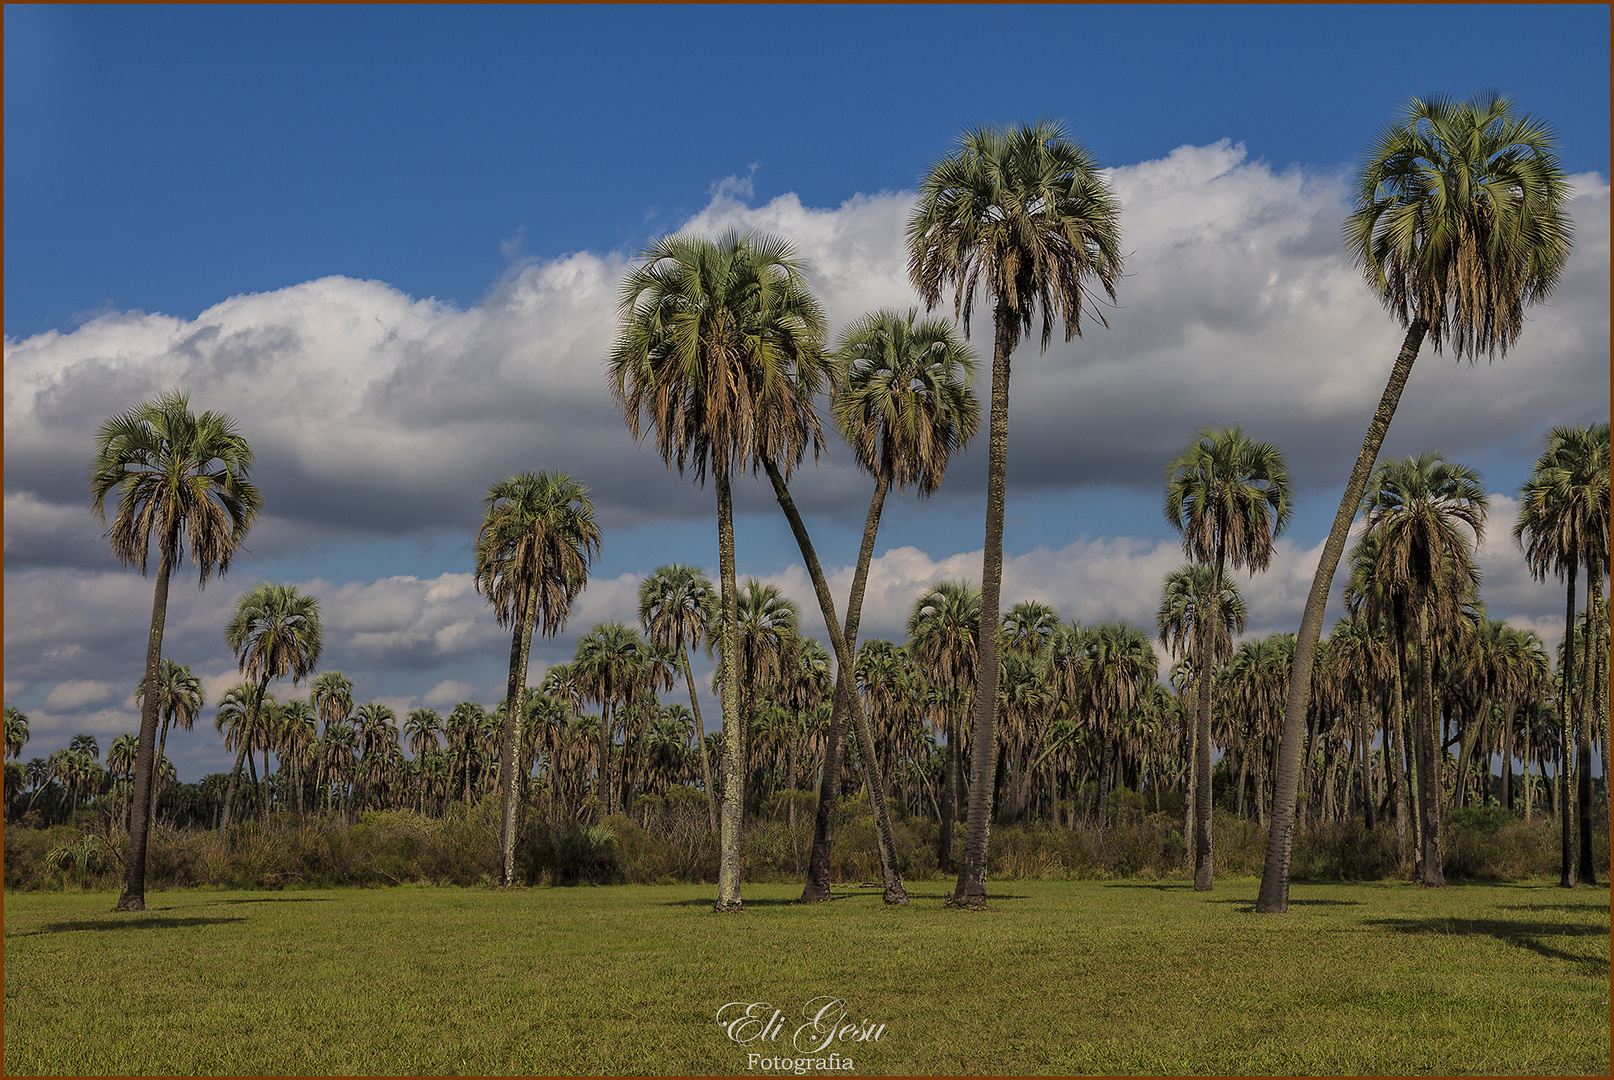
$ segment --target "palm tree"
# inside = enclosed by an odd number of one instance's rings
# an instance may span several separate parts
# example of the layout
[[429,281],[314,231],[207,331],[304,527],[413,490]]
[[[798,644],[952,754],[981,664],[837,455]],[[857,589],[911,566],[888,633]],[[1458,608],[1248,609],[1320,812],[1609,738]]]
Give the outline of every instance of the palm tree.
[[[192,730],[196,718],[202,710],[204,699],[200,681],[188,666],[163,658],[160,664],[156,684],[161,725],[157,751],[159,759],[165,756],[166,735],[170,725],[187,732]],[[146,682],[143,678],[135,687],[135,700],[137,705],[142,704]],[[150,800],[150,819],[155,820],[155,807],[161,796],[161,791],[154,791]]]
[[[884,309],[866,315],[839,334],[835,356],[840,365],[834,396],[834,419],[861,466],[876,478],[855,570],[842,633],[848,652],[856,655],[862,603],[885,498],[894,485],[900,492],[912,483],[922,498],[938,490],[952,456],[964,450],[979,427],[979,403],[970,384],[975,374],[975,357],[947,322]],[[839,787],[839,754],[845,714],[858,703],[837,690],[826,736],[813,843],[803,901],[829,900],[829,855]]]
[[[138,752],[138,737],[133,733],[125,733],[120,735],[113,741],[108,750],[106,765],[109,772],[116,776],[127,778],[132,775]],[[119,817],[126,817],[128,808],[127,801],[128,791],[125,785],[125,806]]]
[[1465,603],[1478,592],[1479,577],[1473,552],[1481,537],[1488,503],[1478,473],[1435,452],[1416,457],[1383,462],[1364,498],[1367,529],[1379,539],[1374,578],[1401,618],[1400,637],[1414,642],[1418,671],[1414,724],[1417,808],[1423,886],[1444,887],[1439,841],[1441,789],[1436,772],[1438,746],[1434,723],[1434,638],[1460,621]]
[[915,602],[906,625],[908,651],[935,686],[942,688],[946,696],[943,724],[947,744],[940,811],[941,827],[938,840],[938,865],[944,870],[952,869],[954,862],[952,846],[954,825],[961,800],[961,750],[964,733],[964,712],[970,705],[970,695],[974,692],[980,651],[981,606],[980,591],[966,581],[942,581],[931,584]]
[[1330,589],[1377,455],[1423,341],[1430,338],[1438,354],[1449,343],[1455,358],[1504,355],[1523,330],[1525,308],[1548,297],[1557,284],[1572,244],[1572,226],[1564,208],[1570,189],[1555,153],[1556,139],[1548,123],[1514,110],[1511,100],[1491,93],[1460,104],[1441,97],[1408,102],[1402,121],[1382,129],[1356,182],[1355,207],[1342,229],[1346,245],[1373,291],[1407,331],[1348,482],[1313,579],[1299,631],[1295,664],[1288,692],[1271,830],[1257,912],[1286,913],[1300,744],[1309,704],[1313,660]]
[[4,754],[7,759],[18,759],[29,738],[29,721],[27,716],[15,707],[7,706],[4,711]]
[[1224,663],[1231,654],[1233,637],[1244,632],[1248,611],[1236,582],[1228,580],[1217,581],[1214,567],[1201,564],[1186,564],[1169,573],[1163,581],[1161,602],[1156,617],[1158,639],[1172,657],[1189,658],[1199,686],[1196,696],[1195,721],[1189,728],[1186,748],[1189,760],[1185,793],[1193,826],[1187,831],[1185,848],[1191,855],[1195,850],[1194,838],[1199,836],[1201,777],[1199,748],[1202,738],[1208,738],[1209,716],[1205,715],[1205,732],[1201,734],[1199,698],[1208,698],[1208,669]]
[[703,787],[707,797],[709,824],[714,831],[718,828],[716,802],[710,758],[706,752],[704,726],[689,660],[689,649],[709,640],[709,628],[715,613],[717,597],[711,582],[697,568],[676,563],[658,568],[641,583],[639,590],[639,620],[652,644],[659,648],[677,648],[680,658],[683,678],[689,691],[693,721],[700,753]]
[[574,599],[586,587],[588,571],[600,548],[601,537],[587,489],[564,474],[522,472],[492,486],[485,500],[485,517],[477,539],[475,585],[493,604],[500,625],[513,627],[500,755],[502,885],[514,885],[514,854],[520,793],[515,781],[520,735],[521,702],[534,627],[550,638],[564,629]]
[[[1207,599],[1219,598],[1225,568],[1248,568],[1252,574],[1269,567],[1276,537],[1285,529],[1292,513],[1287,471],[1282,452],[1274,444],[1252,442],[1239,427],[1224,429],[1201,428],[1187,448],[1166,466],[1165,518],[1182,534],[1185,554],[1212,569]],[[1211,758],[1210,735],[1212,648],[1215,633],[1202,633],[1196,665],[1200,678],[1195,736],[1195,890],[1207,892],[1213,888],[1211,856]],[[1215,622],[1219,617],[1208,603],[1197,613]]]
[[[1582,428],[1556,427],[1548,433],[1545,449],[1520,491],[1521,509],[1513,532],[1535,580],[1544,580],[1549,573],[1567,580],[1565,643],[1574,641],[1576,572],[1583,564],[1588,574],[1588,609],[1599,607],[1602,579],[1607,571],[1609,552],[1608,528],[1610,501],[1610,429],[1607,423]],[[1591,855],[1590,739],[1585,713],[1589,697],[1574,714],[1574,647],[1564,647],[1560,722],[1565,726],[1560,735],[1566,754],[1572,727],[1576,737],[1580,841],[1579,879],[1595,884]],[[1563,851],[1561,886],[1570,887],[1576,882],[1575,868],[1571,864],[1571,822],[1567,786],[1560,801]]]
[[601,705],[599,764],[596,788],[600,803],[600,815],[607,816],[616,812],[619,783],[613,782],[610,765],[616,722],[621,719],[621,711],[630,706],[646,685],[651,648],[635,629],[620,622],[598,624],[578,642],[573,669],[584,699]]
[[419,708],[410,711],[407,715],[404,729],[405,741],[416,762],[422,766],[419,772],[420,788],[420,799],[419,812],[424,816],[428,773],[423,766],[428,754],[436,753],[440,746],[438,738],[443,729],[442,717],[434,709]]
[[685,234],[661,238],[643,252],[646,262],[629,271],[619,295],[620,334],[608,361],[608,384],[634,439],[648,426],[655,429],[657,450],[669,466],[693,466],[699,481],[711,470],[717,491],[721,618],[717,643],[723,669],[724,800],[720,824],[720,864],[716,912],[741,912],[739,839],[743,801],[742,730],[738,707],[740,679],[733,634],[737,620],[731,474],[767,461],[789,473],[811,443],[815,451],[823,444],[819,423],[796,384],[800,367],[812,368],[820,354],[823,316],[789,244],[773,237],[729,232],[715,240]]
[[301,817],[304,813],[304,794],[306,770],[314,761],[314,751],[318,736],[318,725],[311,702],[301,699],[294,699],[285,703],[281,709],[282,729],[280,733],[280,743],[276,751],[289,773],[287,778],[292,788],[295,812]]
[[[226,644],[237,657],[241,672],[249,680],[256,680],[256,693],[248,713],[247,726],[250,731],[256,727],[256,717],[269,680],[290,677],[295,685],[312,673],[322,649],[318,599],[301,594],[294,586],[264,581],[238,599],[233,616],[223,631]],[[233,800],[247,743],[243,741],[239,747],[223,810],[221,832],[230,825]],[[263,816],[267,823],[268,798],[262,798]]]
[[[1030,126],[966,130],[954,151],[933,165],[921,182],[919,201],[906,230],[910,277],[928,309],[935,308],[948,284],[954,286],[956,311],[967,332],[978,285],[983,284],[993,306],[994,340],[982,594],[983,624],[995,628],[999,620],[1007,450],[1010,355],[1023,333],[1029,333],[1040,309],[1042,349],[1050,343],[1056,317],[1063,322],[1066,341],[1080,335],[1082,314],[1093,309],[1095,284],[1112,302],[1123,261],[1119,245],[1119,207],[1093,158],[1056,123],[1040,121]],[[968,826],[955,901],[972,906],[984,905],[990,791],[994,767],[999,646],[995,632],[981,640],[975,709]]]
[[[253,453],[229,415],[208,411],[194,416],[184,392],[169,392],[107,420],[98,431],[89,476],[92,510],[104,524],[107,498],[117,492],[117,512],[106,534],[117,559],[145,574],[151,540],[156,539],[159,557],[144,677],[153,686],[158,680],[170,577],[188,553],[203,587],[214,572],[224,575],[259,511],[259,493],[247,479]],[[124,885],[116,910],[143,911],[146,849],[158,726],[158,703],[155,695],[143,703],[134,786],[134,826],[131,830]]]

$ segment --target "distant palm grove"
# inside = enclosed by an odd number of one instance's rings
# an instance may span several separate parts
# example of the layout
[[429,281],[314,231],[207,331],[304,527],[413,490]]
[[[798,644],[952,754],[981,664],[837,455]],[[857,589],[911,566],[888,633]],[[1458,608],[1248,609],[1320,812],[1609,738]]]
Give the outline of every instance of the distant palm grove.
[[[89,735],[24,764],[28,717],[5,709],[6,884],[121,881],[120,909],[141,910],[146,884],[437,881],[507,885],[623,880],[708,880],[719,912],[742,911],[745,880],[796,878],[810,901],[849,879],[906,904],[905,877],[955,875],[954,903],[982,906],[989,875],[1182,874],[1207,891],[1221,872],[1261,874],[1260,912],[1286,911],[1290,875],[1401,876],[1438,888],[1449,874],[1501,877],[1553,871],[1565,887],[1608,875],[1609,424],[1546,430],[1515,521],[1495,521],[1481,474],[1438,450],[1380,461],[1378,451],[1422,345],[1471,360],[1505,354],[1524,328],[1524,309],[1552,293],[1573,241],[1551,129],[1501,97],[1414,100],[1367,152],[1343,234],[1347,252],[1407,335],[1348,482],[1298,632],[1245,637],[1253,612],[1236,576],[1264,572],[1293,511],[1285,451],[1236,426],[1181,432],[1181,452],[1159,464],[1165,517],[1181,535],[1184,563],[1163,578],[1153,623],[1079,625],[1039,600],[1002,595],[1011,355],[1024,337],[1099,331],[1123,281],[1122,208],[1090,154],[1055,123],[969,131],[924,174],[906,236],[911,282],[929,311],[875,310],[832,333],[791,242],[765,234],[673,235],[652,243],[622,281],[603,379],[631,435],[716,496],[717,578],[680,563],[657,568],[640,582],[637,622],[603,622],[581,636],[573,659],[528,678],[533,636],[562,633],[604,542],[584,477],[524,470],[489,484],[475,543],[474,584],[511,640],[503,698],[398,714],[321,666],[320,600],[270,581],[246,591],[221,634],[240,665],[241,683],[208,703],[195,673],[162,650],[170,578],[188,564],[203,583],[226,571],[261,509],[249,444],[229,414],[194,411],[181,390],[138,404],[103,424],[93,451],[89,493],[117,559],[155,577],[138,730],[101,745]],[[901,641],[858,635],[885,500],[933,493],[984,425],[989,449],[980,577],[935,581],[913,595]],[[848,595],[834,594],[792,494],[834,433],[868,475],[871,501]],[[765,476],[800,548],[818,611],[737,570],[732,486],[748,474]],[[1564,589],[1564,636],[1557,648],[1486,613],[1476,550],[1500,528],[1534,577]],[[231,771],[180,784],[166,755],[167,739],[201,720],[234,758]],[[702,713],[692,656],[713,657],[717,714]],[[1323,607],[1343,563],[1345,615],[1324,631]],[[990,358],[970,345],[972,321],[990,327]]]

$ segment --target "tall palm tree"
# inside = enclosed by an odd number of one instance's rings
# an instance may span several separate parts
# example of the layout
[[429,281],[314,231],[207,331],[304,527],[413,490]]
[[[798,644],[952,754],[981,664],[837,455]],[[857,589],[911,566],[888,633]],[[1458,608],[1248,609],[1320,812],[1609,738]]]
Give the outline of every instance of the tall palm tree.
[[[134,733],[123,733],[114,740],[108,749],[106,765],[109,772],[116,776],[126,778],[132,775],[138,752],[138,739]],[[124,784],[124,800],[126,804],[119,817],[127,817],[128,786]]]
[[314,752],[318,738],[318,724],[311,702],[301,699],[294,699],[285,703],[281,709],[282,722],[281,739],[277,752],[288,772],[288,778],[293,794],[293,808],[300,818],[304,813],[304,792],[307,768],[314,763]]
[[710,758],[706,751],[704,726],[689,660],[689,649],[707,641],[717,605],[717,595],[712,583],[695,567],[676,563],[658,568],[641,583],[639,591],[639,620],[651,642],[661,648],[676,647],[680,657],[682,672],[690,697],[692,715],[699,751],[710,826],[714,831],[718,828],[716,802]]
[[1286,913],[1300,744],[1309,704],[1313,659],[1332,582],[1380,448],[1420,348],[1427,337],[1439,353],[1448,344],[1456,358],[1503,355],[1523,331],[1525,307],[1545,299],[1557,285],[1572,245],[1572,225],[1564,208],[1570,188],[1555,153],[1556,139],[1548,123],[1515,110],[1510,99],[1491,93],[1460,103],[1441,97],[1409,100],[1401,121],[1382,129],[1356,181],[1355,206],[1342,229],[1347,247],[1371,289],[1407,332],[1347,483],[1306,601],[1286,707],[1272,824],[1256,911]]
[[[1007,452],[1010,355],[1022,335],[1030,332],[1040,310],[1042,349],[1049,344],[1056,318],[1063,322],[1066,341],[1080,335],[1082,314],[1094,309],[1095,287],[1112,301],[1123,261],[1119,243],[1119,208],[1095,160],[1056,123],[1041,120],[1034,125],[966,130],[954,151],[934,164],[921,182],[918,203],[906,229],[910,279],[930,310],[951,284],[955,310],[967,332],[978,285],[984,285],[993,308],[994,344],[989,431],[988,481],[982,580],[983,625],[995,628],[999,622]],[[987,633],[981,641],[975,710],[968,826],[955,901],[971,906],[983,905],[994,755],[999,648],[996,633]]]
[[1381,463],[1364,498],[1367,529],[1380,540],[1375,569],[1378,587],[1391,597],[1404,622],[1401,639],[1414,641],[1418,673],[1414,727],[1419,836],[1423,886],[1444,887],[1439,845],[1441,789],[1435,768],[1440,749],[1436,738],[1433,672],[1435,636],[1455,625],[1463,616],[1465,603],[1478,592],[1479,576],[1473,551],[1482,537],[1488,502],[1479,475],[1467,466],[1449,461],[1437,452]]
[[[170,577],[188,553],[203,587],[215,571],[223,576],[259,512],[259,493],[247,479],[253,453],[228,414],[206,411],[197,416],[190,411],[187,393],[170,391],[107,420],[98,431],[89,476],[92,510],[104,524],[107,498],[115,495],[118,509],[106,534],[117,559],[145,574],[151,540],[156,539],[159,557],[144,676],[149,685],[158,681]],[[158,726],[158,702],[154,695],[143,703],[133,795],[134,805],[124,885],[116,910],[143,910],[146,849]]]
[[[204,703],[201,683],[188,666],[163,658],[160,664],[156,684],[161,724],[157,750],[159,759],[165,756],[166,735],[171,725],[185,731],[191,731]],[[142,705],[146,682],[143,678],[135,687],[135,702]],[[161,796],[161,791],[154,791],[150,800],[150,820],[155,820],[155,807]]]
[[953,837],[954,825],[961,800],[961,751],[964,738],[964,711],[970,707],[978,670],[982,612],[980,591],[967,581],[939,581],[928,587],[915,602],[906,625],[908,650],[936,687],[943,689],[946,697],[943,724],[947,745],[943,768],[943,793],[940,809],[941,826],[938,839],[938,864],[944,871],[954,868]]
[[514,885],[514,855],[520,792],[515,777],[520,737],[521,702],[534,627],[550,638],[564,629],[574,599],[586,586],[589,567],[600,549],[601,537],[587,489],[566,475],[523,472],[491,486],[484,503],[485,515],[476,544],[476,588],[492,602],[500,625],[513,627],[500,755],[502,885]]
[[[1292,513],[1286,465],[1281,451],[1274,444],[1253,442],[1239,427],[1223,429],[1200,428],[1191,444],[1167,465],[1164,512],[1168,522],[1182,534],[1185,554],[1213,570],[1207,600],[1219,597],[1226,567],[1257,572],[1269,567],[1276,537],[1285,529]],[[1200,677],[1195,735],[1195,890],[1208,891],[1213,888],[1211,853],[1211,762],[1210,729],[1213,631],[1202,633],[1196,665]],[[1198,613],[1214,623],[1219,619],[1210,603]]]
[[654,429],[657,450],[669,466],[693,466],[698,481],[711,471],[717,492],[721,616],[717,644],[723,668],[724,801],[721,815],[718,896],[714,909],[720,913],[742,911],[739,841],[743,800],[742,729],[738,708],[740,678],[733,634],[737,616],[731,478],[734,472],[769,461],[789,474],[810,443],[816,452],[823,442],[819,421],[797,386],[799,370],[813,370],[821,355],[823,316],[789,243],[772,237],[728,232],[716,239],[680,234],[659,239],[642,253],[646,261],[629,272],[618,295],[619,335],[608,361],[608,384],[632,435],[638,439],[646,426]]
[[[1545,449],[1520,491],[1521,508],[1513,533],[1535,580],[1544,580],[1549,573],[1567,580],[1565,643],[1574,641],[1576,573],[1582,565],[1587,569],[1588,609],[1599,607],[1602,580],[1608,569],[1610,490],[1610,429],[1607,423],[1584,427],[1556,427],[1547,434]],[[1572,728],[1576,741],[1580,838],[1578,876],[1588,883],[1596,883],[1591,858],[1590,731],[1585,714],[1589,699],[1574,711],[1574,647],[1564,647],[1562,676],[1561,737],[1566,755]],[[1577,868],[1571,865],[1571,821],[1567,785],[1560,801],[1563,851],[1561,886],[1574,885]]]
[[428,771],[423,767],[427,756],[439,751],[439,736],[443,729],[442,717],[434,709],[420,708],[409,711],[407,715],[404,729],[405,741],[416,762],[422,766],[418,774],[420,785],[419,813],[425,815],[425,801],[428,783]]
[[[1233,638],[1245,630],[1248,611],[1236,582],[1225,579],[1217,583],[1214,567],[1201,564],[1186,564],[1167,574],[1163,582],[1161,602],[1156,615],[1158,639],[1172,657],[1192,658],[1190,666],[1200,688],[1195,697],[1195,718],[1189,729],[1187,743],[1188,760],[1186,792],[1193,827],[1188,830],[1186,850],[1193,855],[1200,817],[1198,807],[1203,780],[1199,768],[1199,749],[1201,737],[1208,738],[1209,719],[1206,714],[1205,735],[1200,734],[1198,699],[1208,696],[1209,679],[1201,677],[1206,668],[1221,665],[1231,655]],[[1208,649],[1200,638],[1208,637]]]
[[[322,649],[318,601],[289,585],[264,581],[240,597],[223,634],[227,645],[236,656],[243,676],[257,684],[247,720],[248,729],[253,730],[269,680],[291,677],[294,686],[312,673]],[[247,742],[240,744],[224,806],[220,829],[227,830]],[[268,798],[262,798],[263,814],[266,822]]]
[[[835,355],[839,364],[833,404],[836,423],[861,466],[876,478],[851,587],[842,635],[848,651],[855,655],[866,582],[886,496],[894,485],[900,492],[912,483],[921,497],[931,496],[939,488],[951,457],[965,448],[979,427],[979,404],[971,385],[975,372],[975,356],[945,320],[920,319],[915,309],[903,314],[886,308],[864,316],[839,334]],[[826,735],[813,843],[803,901],[829,900],[829,857],[839,786],[840,745],[846,713],[859,703],[838,689],[833,699],[830,725]]]

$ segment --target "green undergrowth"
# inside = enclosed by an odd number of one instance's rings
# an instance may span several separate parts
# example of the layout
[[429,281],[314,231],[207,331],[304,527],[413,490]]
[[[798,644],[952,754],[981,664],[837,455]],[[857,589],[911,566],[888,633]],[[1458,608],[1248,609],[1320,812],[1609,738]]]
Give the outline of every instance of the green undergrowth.
[[[782,1074],[761,1061],[851,1060],[843,1074],[1548,1074],[1608,1072],[1609,891],[1544,885],[1464,885],[1431,892],[1400,883],[1295,884],[1286,916],[1254,915],[1255,879],[1228,878],[1204,894],[1179,881],[992,881],[986,912],[946,908],[947,883],[915,883],[910,907],[885,908],[876,889],[838,888],[828,904],[799,905],[794,884],[747,884],[743,915],[713,915],[714,887],[686,885],[577,889],[400,888],[239,892],[179,890],[153,895],[145,913],[112,913],[113,892],[9,893],[4,897],[4,1063],[7,1074]],[[852,1034],[817,1051],[792,1050],[790,1041],[825,1000],[841,1000]],[[727,1032],[717,1014],[732,1001],[775,1023]],[[803,1046],[822,1041],[809,1025]]]
[[[471,886],[493,884],[500,866],[496,807],[491,798],[473,807],[454,804],[442,818],[405,811],[369,812],[350,825],[335,816],[306,818],[280,814],[266,827],[254,820],[233,825],[227,835],[155,827],[149,837],[147,880],[149,889],[200,887],[247,889],[424,884]],[[591,825],[551,819],[538,812],[526,815],[517,847],[517,880],[526,885],[698,884],[717,880],[718,848],[701,795],[687,788],[640,800],[634,810]],[[1087,821],[1059,828],[1035,820],[993,827],[989,850],[989,877],[1010,880],[1183,880],[1187,871],[1180,816],[1143,812],[1132,792],[1112,798],[1112,819],[1103,831]],[[33,829],[12,825],[5,829],[5,885],[8,890],[110,888],[121,882],[127,837],[85,816],[82,824]],[[1529,822],[1495,808],[1450,814],[1443,847],[1445,873],[1452,879],[1505,882],[1558,876],[1559,847],[1555,821],[1539,816]],[[1371,830],[1354,820],[1297,827],[1290,874],[1301,881],[1388,881],[1409,876],[1392,822]],[[811,846],[814,796],[800,791],[777,794],[743,829],[743,880],[755,883],[803,882]],[[866,796],[857,796],[839,804],[830,863],[831,881],[855,884],[879,879],[873,822]],[[1265,862],[1267,828],[1219,810],[1214,822],[1213,865],[1216,875],[1259,875]],[[893,837],[903,876],[912,881],[945,879],[937,864],[938,825],[892,814]],[[1608,877],[1608,837],[1601,828],[1592,843],[1600,876]],[[955,831],[955,851],[962,849],[963,825]]]

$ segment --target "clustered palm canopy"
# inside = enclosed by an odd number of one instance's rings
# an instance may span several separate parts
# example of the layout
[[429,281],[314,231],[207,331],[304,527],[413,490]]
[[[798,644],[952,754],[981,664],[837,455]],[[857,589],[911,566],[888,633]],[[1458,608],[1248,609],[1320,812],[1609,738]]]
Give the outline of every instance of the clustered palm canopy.
[[492,602],[500,625],[512,625],[524,618],[529,608],[529,590],[536,590],[532,612],[543,636],[552,637],[564,627],[573,600],[586,585],[588,569],[602,542],[586,487],[564,475],[528,471],[492,485],[485,500],[485,519],[477,538],[475,587]]
[[1292,514],[1287,471],[1282,452],[1274,444],[1253,442],[1237,427],[1226,429],[1200,428],[1193,442],[1167,466],[1164,512],[1168,521],[1183,534],[1183,545],[1186,555],[1200,562],[1215,565],[1220,554],[1234,570],[1247,565],[1251,571],[1264,571],[1270,564],[1274,538],[1286,528]]
[[787,478],[810,444],[816,456],[823,446],[823,432],[811,400],[828,385],[832,367],[824,352],[825,315],[807,285],[804,267],[790,242],[769,235],[729,231],[716,239],[681,234],[661,238],[642,253],[647,262],[629,271],[618,296],[620,336],[608,360],[608,383],[631,434],[638,439],[646,420],[654,427],[658,453],[682,473],[691,464],[702,482],[709,468],[720,477],[771,460]]
[[975,354],[956,338],[952,326],[941,319],[919,318],[915,309],[903,315],[889,308],[863,316],[840,333],[834,355],[842,364],[833,403],[835,419],[861,466],[899,491],[914,483],[920,496],[932,495],[940,484],[950,458],[967,446],[979,427],[980,405],[970,384],[977,368]]
[[238,658],[241,670],[248,679],[259,682],[290,677],[295,684],[312,672],[317,663],[322,647],[319,612],[316,598],[302,594],[293,586],[265,581],[241,597],[224,632],[227,645]]
[[1066,341],[1080,334],[1084,310],[1106,323],[1094,303],[1093,282],[1113,302],[1123,259],[1118,244],[1120,207],[1087,149],[1069,139],[1062,124],[1041,119],[1035,125],[966,130],[954,151],[930,167],[920,187],[918,206],[908,224],[909,276],[929,309],[935,307],[948,283],[955,285],[955,310],[967,332],[978,285],[985,285],[996,307],[1012,320],[1014,340],[1032,331],[1036,309],[1042,312],[1041,345],[1048,347],[1056,317],[1063,322]]
[[1606,571],[1609,555],[1610,483],[1610,425],[1604,422],[1587,427],[1555,427],[1548,433],[1546,449],[1520,491],[1521,508],[1512,534],[1522,548],[1533,578],[1543,581],[1550,573],[1563,578],[1573,563]]
[[204,585],[215,570],[223,575],[260,509],[259,492],[247,479],[254,454],[228,414],[207,411],[195,416],[189,410],[187,393],[171,391],[107,420],[98,431],[89,479],[93,510],[104,523],[106,498],[118,489],[117,510],[107,534],[114,553],[125,566],[133,565],[144,575],[151,538],[156,536],[162,566],[177,567],[188,551]]
[[651,641],[659,647],[699,646],[707,639],[709,627],[716,615],[717,595],[712,584],[696,567],[676,563],[659,568],[641,583],[639,591],[639,618]]
[[[1187,653],[1190,640],[1203,624],[1209,626],[1212,661],[1224,660],[1231,654],[1233,637],[1244,632],[1247,622],[1247,606],[1235,580],[1225,578],[1221,583],[1219,597],[1212,603],[1214,568],[1203,564],[1186,564],[1169,573],[1164,580],[1161,601],[1156,617],[1159,640],[1171,655],[1180,657]],[[1208,624],[1203,623],[1202,616],[1211,618]]]
[[1570,189],[1555,154],[1557,139],[1547,122],[1513,110],[1511,99],[1490,92],[1461,103],[1439,96],[1409,101],[1402,121],[1381,129],[1358,180],[1354,208],[1342,228],[1345,244],[1370,286],[1404,327],[1422,319],[1438,352],[1447,341],[1457,357],[1504,354],[1523,329],[1524,307],[1547,297],[1557,285],[1572,243],[1572,225],[1563,207]]
[[[1367,531],[1358,546],[1361,553],[1356,560],[1367,564],[1379,605],[1401,610],[1404,619],[1408,608],[1426,604],[1436,626],[1460,626],[1465,608],[1479,592],[1480,572],[1474,560],[1474,548],[1482,538],[1488,503],[1480,475],[1469,466],[1446,460],[1441,452],[1427,452],[1416,457],[1381,462],[1363,499]],[[1356,585],[1355,567],[1351,584]]]

